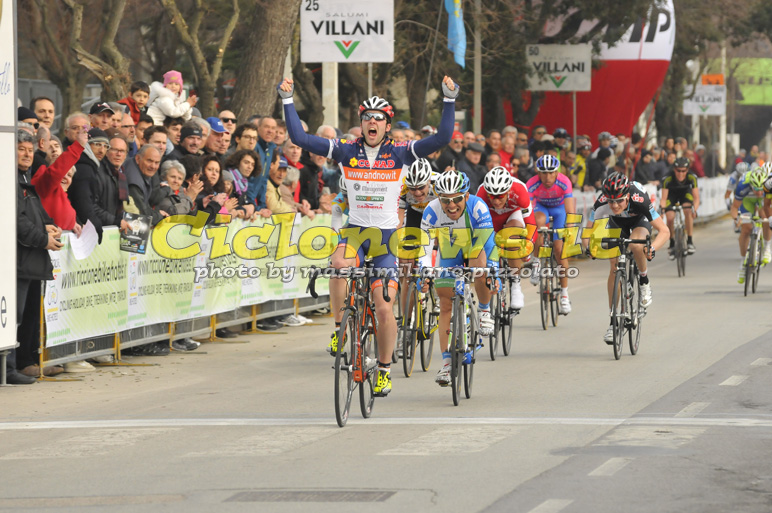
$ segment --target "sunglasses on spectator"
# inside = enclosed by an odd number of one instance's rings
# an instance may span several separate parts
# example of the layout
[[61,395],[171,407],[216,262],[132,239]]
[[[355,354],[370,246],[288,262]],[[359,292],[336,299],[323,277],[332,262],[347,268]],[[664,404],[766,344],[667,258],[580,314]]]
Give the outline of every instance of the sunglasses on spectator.
[[237,123],[237,119],[235,118],[220,118],[223,123],[232,123],[236,124]]
[[463,143],[463,139],[452,139],[451,142],[451,144],[458,143]]
[[464,194],[461,194],[450,198],[446,197],[441,197],[439,198],[442,204],[445,205],[449,205],[451,201],[456,204],[460,204],[463,200],[464,198]]
[[526,137],[518,137],[517,140],[521,142],[527,142],[528,138]]
[[608,199],[608,203],[611,204],[620,204],[627,200],[626,196],[622,198],[616,199]]
[[362,116],[362,120],[367,121],[373,119],[377,121],[382,121],[386,120],[386,116],[384,113],[378,112],[365,112]]

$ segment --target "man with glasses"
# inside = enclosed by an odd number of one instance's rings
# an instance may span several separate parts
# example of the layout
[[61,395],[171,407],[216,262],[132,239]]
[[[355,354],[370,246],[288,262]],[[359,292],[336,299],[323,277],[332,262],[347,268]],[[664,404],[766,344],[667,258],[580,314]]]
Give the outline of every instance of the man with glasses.
[[437,166],[440,172],[443,172],[449,169],[456,169],[459,161],[463,158],[464,149],[468,146],[462,133],[458,131],[453,131],[449,145],[442,152],[440,156],[437,160]]
[[129,200],[128,185],[123,170],[123,165],[127,158],[128,149],[127,140],[119,133],[115,132],[110,135],[110,147],[107,152],[106,158],[102,160],[100,166],[96,172],[94,185],[95,195],[94,209],[103,226],[118,226],[122,229],[128,229],[128,224],[123,218],[123,202]]
[[[487,205],[481,198],[469,195],[469,180],[463,172],[450,171],[438,176],[434,188],[438,197],[426,207],[422,216],[421,229],[429,234],[430,243],[424,247],[424,254],[419,258],[420,268],[431,268],[432,240],[436,239],[440,241],[437,267],[442,269],[436,279],[435,284],[440,301],[440,312],[438,328],[440,346],[443,358],[443,364],[434,381],[441,386],[448,386],[450,382],[451,354],[448,349],[455,280],[450,269],[454,267],[499,267],[496,258],[494,228]],[[492,293],[487,284],[488,276],[475,276],[475,290],[478,300],[479,334],[485,337],[491,334],[496,325],[489,309]],[[457,253],[453,254],[449,251],[451,240]],[[461,245],[460,240],[467,240],[466,244]],[[467,232],[460,235],[453,232]]]
[[[560,165],[560,161],[552,155],[544,155],[537,160],[535,167],[538,174],[527,181],[526,186],[534,207],[536,226],[540,228],[551,224],[552,229],[565,229],[567,216],[575,212],[575,202],[571,181],[563,174],[558,172]],[[561,292],[559,306],[559,314],[568,315],[571,311],[571,305],[568,294],[568,278],[563,272],[560,277]],[[541,238],[537,237],[534,245],[532,274],[530,280],[534,286],[539,284],[540,268],[538,257],[541,244]],[[563,255],[563,241],[556,233],[553,238],[553,253],[559,266],[564,269],[568,266],[567,260]]]
[[[460,89],[447,75],[443,80],[444,107],[438,133],[417,141],[392,142],[386,135],[391,128],[394,115],[393,107],[384,99],[374,96],[364,101],[358,108],[363,136],[355,140],[327,139],[305,133],[293,103],[293,81],[287,77],[277,88],[282,99],[288,134],[294,143],[311,153],[333,159],[342,164],[346,188],[349,192],[349,228],[359,229],[378,228],[381,232],[380,241],[373,238],[362,239],[368,233],[360,234],[360,241],[355,241],[356,236],[344,238],[333,256],[333,267],[348,268],[362,264],[366,252],[382,243],[388,246],[389,239],[399,225],[398,204],[405,168],[418,158],[424,157],[438,150],[449,142],[453,131],[455,112],[455,99]],[[385,284],[380,278],[372,277],[379,329],[378,336],[378,376],[374,394],[385,395],[391,391],[390,365],[397,334],[397,326],[390,303],[383,299],[381,287],[390,287],[392,298],[397,285],[396,280],[387,278]],[[337,326],[328,350],[333,354],[342,349],[338,347],[337,332],[342,315],[341,308],[345,300],[345,281],[340,278],[330,280],[331,304]],[[374,257],[375,269],[396,271],[397,264],[395,255],[389,251]]]
[[517,135],[516,140],[516,147],[519,148],[528,148],[528,138],[527,134],[523,132],[519,132]]
[[257,128],[250,124],[244,124],[238,126],[233,133],[233,139],[235,142],[234,152],[242,150],[253,150],[257,142],[258,136]]
[[[685,229],[687,236],[687,254],[694,254],[696,250],[692,240],[693,228],[693,219],[696,218],[700,202],[698,185],[696,176],[689,172],[690,161],[685,157],[678,157],[674,163],[674,169],[666,175],[662,183],[660,206],[661,210],[665,212],[668,227],[672,234],[675,213],[673,208],[677,205],[681,205],[684,209]],[[675,260],[674,248],[675,240],[670,237],[668,256],[670,260]]]
[[118,129],[125,139],[128,144],[129,157],[133,157],[139,149],[135,141],[136,135],[136,126],[131,115],[125,112],[122,116],[122,120],[121,125]]
[[534,127],[532,134],[532,138],[529,145],[537,141],[541,141],[543,137],[547,132],[545,125],[538,125]]
[[[661,249],[669,238],[668,227],[656,211],[640,185],[635,182],[629,182],[626,176],[617,172],[612,172],[602,184],[603,194],[597,199],[589,218],[588,227],[592,227],[595,220],[607,218],[607,229],[621,228],[621,238],[644,239],[651,234],[653,227],[659,232],[652,243],[649,253],[645,254],[643,245],[637,244],[631,245],[631,250],[639,270],[639,279],[642,297],[642,306],[647,307],[652,304],[652,294],[647,269],[648,260],[653,258],[656,250]],[[611,306],[617,258],[612,258],[610,262],[610,270],[607,286],[609,309]],[[613,344],[613,325],[610,324],[604,336],[604,341],[609,345]]]

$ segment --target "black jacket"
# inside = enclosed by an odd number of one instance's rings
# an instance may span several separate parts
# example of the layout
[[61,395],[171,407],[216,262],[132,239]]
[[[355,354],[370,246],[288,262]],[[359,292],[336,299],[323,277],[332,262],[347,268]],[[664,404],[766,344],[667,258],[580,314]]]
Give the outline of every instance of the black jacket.
[[100,219],[102,226],[120,226],[123,209],[118,190],[118,181],[114,174],[114,168],[105,157],[102,161],[95,175],[95,197],[94,208],[96,216]]
[[300,186],[300,200],[307,200],[312,210],[319,209],[319,177],[323,170],[315,165],[308,156],[305,151],[301,163],[305,166],[300,171],[300,176],[299,180]]
[[94,226],[98,234],[100,243],[102,235],[102,223],[97,214],[94,207],[96,192],[96,176],[99,165],[90,155],[90,150],[87,145],[75,166],[76,170],[71,184],[67,192],[69,200],[75,210],[78,223],[84,226],[89,219]]
[[38,280],[53,280],[53,266],[48,252],[45,248],[48,244],[48,234],[46,230],[46,224],[55,224],[43,207],[41,202],[34,188],[28,181],[25,172],[18,170],[17,175],[17,279]]
[[151,225],[154,226],[165,217],[158,211],[152,208],[150,204],[150,197],[154,190],[160,187],[160,180],[157,173],[150,177],[144,176],[139,169],[135,159],[127,159],[124,165],[124,170],[128,184],[128,191],[141,215],[151,216]]
[[456,152],[448,147],[443,150],[438,158],[436,163],[438,172],[443,173],[448,166],[457,166],[459,162],[463,157],[463,152]]
[[456,170],[463,172],[468,176],[470,183],[470,193],[474,195],[478,190],[484,179],[487,169],[486,167],[480,164],[472,164],[464,158],[457,163]]

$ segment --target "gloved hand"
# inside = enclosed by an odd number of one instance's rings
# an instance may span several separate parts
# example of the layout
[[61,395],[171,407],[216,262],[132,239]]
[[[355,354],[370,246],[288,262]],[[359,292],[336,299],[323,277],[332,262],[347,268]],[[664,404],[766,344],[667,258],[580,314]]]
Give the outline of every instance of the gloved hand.
[[[294,83],[289,82],[285,79],[284,81],[277,86],[277,90],[281,98],[284,99],[292,98],[294,93]],[[288,85],[290,89],[289,91],[284,91],[281,87],[285,85]]]

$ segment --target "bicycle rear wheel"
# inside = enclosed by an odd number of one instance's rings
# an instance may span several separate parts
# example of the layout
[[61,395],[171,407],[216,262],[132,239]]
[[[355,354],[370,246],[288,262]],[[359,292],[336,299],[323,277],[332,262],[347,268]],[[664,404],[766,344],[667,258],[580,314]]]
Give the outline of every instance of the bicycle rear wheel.
[[361,384],[359,392],[361,414],[365,419],[371,416],[375,398],[374,391],[378,373],[377,366],[377,359],[378,355],[374,319],[370,313],[365,315],[365,323],[362,329],[362,337],[361,350],[363,351],[364,369],[362,369],[364,380]]
[[625,278],[622,270],[616,272],[612,297],[612,313],[611,311],[613,330],[613,346],[615,359],[620,360],[622,353],[621,348],[625,332],[625,317],[624,313],[625,305],[625,298],[624,300],[625,291],[623,287],[626,287]]
[[403,353],[402,360],[405,377],[410,377],[414,368],[417,333],[420,328],[419,324],[420,316],[419,310],[421,306],[419,300],[419,296],[417,286],[415,282],[411,281],[406,299],[406,304],[404,308],[402,332],[402,349]]
[[430,287],[429,291],[425,296],[423,307],[423,314],[422,318],[423,324],[423,336],[420,344],[421,348],[421,365],[424,372],[428,371],[431,363],[435,336],[438,326],[438,320],[439,314],[434,311],[439,308],[439,301],[433,287]]
[[[467,399],[471,398],[472,392],[474,369],[476,358],[476,348],[479,335],[477,332],[477,320],[470,306],[469,319],[469,323],[466,330],[466,337],[467,343],[465,349],[471,352],[471,361],[463,363],[465,396]],[[463,356],[465,359],[465,354]]]
[[544,265],[541,265],[539,271],[541,274],[539,281],[540,307],[541,318],[543,330],[547,330],[549,317],[549,305],[551,293],[550,286],[550,281],[546,276],[547,273],[544,268]]
[[[353,379],[350,363],[356,361],[357,354],[357,345],[356,340],[357,326],[356,317],[351,310],[345,310],[338,334],[338,348],[335,358],[334,368],[335,372],[335,383],[334,387],[336,420],[340,427],[344,427],[348,419],[350,406],[353,393],[358,384]],[[351,356],[349,360],[345,351],[350,352]]]
[[465,329],[464,308],[460,296],[453,296],[453,302],[452,329],[449,346],[451,354],[451,382],[453,405],[458,406],[461,396],[461,383],[463,380],[461,367],[464,359],[463,344],[463,330]]

